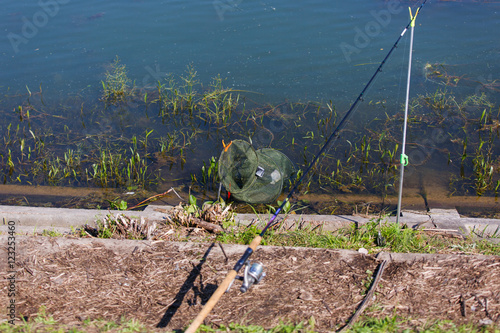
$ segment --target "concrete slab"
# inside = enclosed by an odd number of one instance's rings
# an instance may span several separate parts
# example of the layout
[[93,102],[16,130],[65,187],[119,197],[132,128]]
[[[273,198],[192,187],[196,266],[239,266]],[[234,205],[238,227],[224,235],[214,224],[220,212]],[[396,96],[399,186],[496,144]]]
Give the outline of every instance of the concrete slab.
[[429,215],[432,221],[436,228],[443,229],[449,229],[458,230],[467,235],[467,229],[463,223],[459,214],[456,209],[441,209],[433,208],[429,210]]
[[[78,238],[62,237],[20,236],[15,239],[20,244],[26,244],[24,242],[37,243],[37,254],[49,254],[66,250],[75,246],[85,246],[96,249],[108,249],[118,254],[138,252],[151,249],[156,244],[166,242],[162,240],[157,241],[135,240],[102,239],[94,238]],[[340,255],[339,259],[354,260],[361,257],[374,257],[378,260],[388,260],[389,262],[442,261],[455,260],[461,258],[473,258],[477,259],[498,258],[498,256],[484,255],[438,254],[404,253],[381,252],[375,255],[371,254],[364,254],[354,250],[334,249],[325,249],[328,251],[337,253]],[[229,244],[215,245],[211,251],[211,256],[223,257],[243,254],[248,247],[247,245]],[[199,254],[203,253],[210,245],[209,243],[187,242],[173,242],[169,241],[168,243],[175,251]],[[271,253],[276,251],[291,250],[302,252],[312,251],[321,253],[326,250],[321,248],[316,248],[272,246],[260,245],[257,251]],[[0,243],[5,244],[7,241],[7,235],[0,235]],[[22,252],[22,245],[20,249]]]
[[496,256],[480,255],[475,255],[449,254],[438,254],[416,253],[399,253],[381,252],[376,255],[376,258],[381,261],[386,260],[389,262],[422,262],[435,261],[439,263],[446,261],[460,260],[465,257],[472,257],[478,259],[485,259],[490,258]]
[[[0,231],[6,231],[8,221],[16,221],[16,231],[26,234],[50,230],[64,234],[70,232],[72,228],[78,228],[86,224],[93,225],[96,220],[104,218],[108,214],[123,214],[132,218],[138,218],[143,217],[150,221],[161,222],[165,220],[165,215],[173,206],[160,206],[150,205],[143,211],[92,210],[61,208],[28,207],[22,206],[0,206],[0,215],[3,221],[0,225]],[[435,208],[428,211],[403,211],[399,222],[412,228],[443,229],[458,231],[465,236],[469,235],[486,238],[500,238],[500,219],[468,218],[461,217],[455,209],[439,209]],[[307,215],[292,214],[285,216],[279,215],[278,219],[284,219],[285,228],[302,227],[314,228],[319,226],[325,231],[332,231],[354,224],[364,224],[378,217],[377,216],[357,215]],[[237,223],[246,225],[250,224],[265,225],[272,216],[268,214],[236,214],[235,219]],[[396,216],[392,216],[387,219],[390,223],[396,223]]]
[[479,237],[487,237],[500,238],[500,220],[494,219],[472,218],[462,218],[462,222],[464,226],[469,233]]
[[142,216],[151,220],[162,220],[165,214],[149,209],[142,211],[129,211],[107,210],[89,210],[81,209],[59,208],[31,207],[22,206],[0,206],[0,216],[2,217],[4,226],[9,221],[15,221],[17,226],[28,226],[49,228],[50,227],[62,227],[66,228],[82,226],[86,224],[93,224],[97,219],[101,219],[110,213],[114,215],[120,213],[133,218],[139,218]]

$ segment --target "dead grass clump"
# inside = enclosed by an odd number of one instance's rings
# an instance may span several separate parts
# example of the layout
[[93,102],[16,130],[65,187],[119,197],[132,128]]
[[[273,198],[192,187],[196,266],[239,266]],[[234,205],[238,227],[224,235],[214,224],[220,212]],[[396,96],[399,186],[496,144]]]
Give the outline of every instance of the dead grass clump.
[[215,233],[219,233],[223,232],[223,226],[225,222],[229,223],[234,220],[232,211],[230,211],[231,205],[226,205],[223,203],[205,203],[200,209],[194,201],[191,204],[183,206],[181,203],[170,211],[170,215],[165,217],[169,222],[175,225],[186,227],[200,227],[208,231]]
[[139,219],[132,218],[119,213],[114,216],[108,214],[102,221],[96,221],[96,227],[85,225],[84,231],[94,237],[103,238],[127,239],[146,240],[150,240],[158,236],[159,230],[155,222],[150,223],[142,217]]

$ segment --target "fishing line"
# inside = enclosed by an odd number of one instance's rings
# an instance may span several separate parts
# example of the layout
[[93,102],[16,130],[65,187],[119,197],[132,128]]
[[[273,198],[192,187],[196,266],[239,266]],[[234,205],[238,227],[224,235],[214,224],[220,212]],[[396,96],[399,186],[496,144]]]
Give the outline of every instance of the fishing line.
[[[344,129],[348,121],[352,116],[357,107],[359,102],[363,100],[364,95],[375,80],[379,72],[381,72],[382,68],[402,38],[414,21],[413,17],[406,26],[388,53],[378,67],[355,101],[335,129],[308,167],[297,181],[283,202],[270,219],[270,220],[259,235],[262,237],[265,233],[273,224],[276,218],[298,188],[298,187],[306,176],[316,164],[321,156],[326,153],[328,146],[336,140],[339,136],[340,131]],[[424,0],[422,4],[417,8],[417,14],[427,1],[428,0]]]
[[407,46],[408,42],[405,38],[404,47],[404,49],[402,53],[401,60],[399,84],[398,85],[399,89],[397,90],[396,107],[399,108],[399,102],[402,89],[402,84],[404,72],[404,65],[407,58],[406,58],[405,54],[407,50]]
[[[323,164],[323,161],[326,157],[334,159],[333,153],[330,155],[328,154],[333,145],[334,140],[328,141],[335,132],[335,131],[340,132],[343,128],[337,128],[327,139],[323,145],[327,147],[322,154],[320,150],[321,156],[316,155],[316,156],[309,165],[314,167],[308,169],[302,174],[306,175],[308,172],[309,176],[307,180],[306,185],[310,183],[316,171],[320,175],[322,170],[318,167]],[[375,75],[371,78],[373,80],[369,86],[365,86],[364,95],[366,95],[377,81],[379,77]],[[349,111],[353,114],[357,111],[358,105],[355,105],[354,109],[350,110],[346,113],[345,117]],[[294,189],[292,189],[287,199],[290,199],[293,194]],[[302,181],[300,178],[297,182],[299,186]],[[379,65],[377,70],[381,70],[381,66]],[[363,97],[359,100],[363,101]],[[314,171],[310,173],[309,170]],[[275,221],[276,224],[279,221]],[[347,125],[347,120],[345,125]]]
[[[218,301],[231,285],[236,278],[239,270],[244,266],[248,265],[249,258],[259,245],[265,233],[275,222],[276,217],[283,209],[304,179],[316,164],[321,156],[327,152],[327,148],[338,138],[340,133],[352,116],[359,102],[362,101],[365,94],[388,59],[414,20],[412,19],[404,29],[388,53],[382,61],[374,73],[357,98],[313,160],[295,183],[288,195],[270,219],[260,234],[255,237],[251,242],[240,259],[236,263],[232,270],[229,271],[226,277],[217,288],[198,315],[187,329],[185,333],[194,333],[211,311]],[[428,0],[424,0],[422,4],[417,8],[418,12]]]

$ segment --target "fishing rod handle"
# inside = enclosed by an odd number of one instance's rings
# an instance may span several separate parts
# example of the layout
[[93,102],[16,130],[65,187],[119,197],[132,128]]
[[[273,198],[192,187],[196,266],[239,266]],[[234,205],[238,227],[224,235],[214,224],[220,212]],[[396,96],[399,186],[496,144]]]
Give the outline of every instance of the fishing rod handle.
[[[197,316],[184,333],[194,333],[203,322],[225,292],[229,286],[236,277],[238,272],[234,269],[232,269],[210,298]],[[252,241],[249,246],[253,253],[256,249],[262,240],[262,236],[256,236]]]
[[250,250],[251,248],[254,252],[260,243],[262,239],[263,238],[259,235],[255,237],[252,241],[249,246]]
[[230,284],[236,277],[237,273],[235,270],[231,270],[223,281],[212,295],[200,312],[184,333],[194,333],[203,322],[208,315],[228,288]]

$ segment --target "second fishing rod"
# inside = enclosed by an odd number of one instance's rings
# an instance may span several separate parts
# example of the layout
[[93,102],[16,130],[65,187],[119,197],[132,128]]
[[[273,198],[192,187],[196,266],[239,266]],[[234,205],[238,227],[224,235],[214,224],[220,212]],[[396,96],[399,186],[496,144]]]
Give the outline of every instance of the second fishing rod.
[[[276,218],[293,196],[304,179],[318,162],[321,156],[325,154],[332,143],[338,138],[340,133],[344,128],[354,113],[359,102],[362,101],[365,94],[376,78],[404,35],[415,20],[416,14],[406,26],[397,39],[368,82],[325,143],[304,172],[294,185],[285,199],[270,219],[259,235],[254,238],[244,253],[213,294],[204,306],[198,315],[187,329],[185,333],[194,333],[211,311],[218,301],[231,285],[236,278],[239,271],[245,266],[245,279],[249,268],[252,269],[249,265],[249,259],[260,243],[263,237],[269,228],[275,224]],[[256,275],[251,277],[254,283],[258,282],[259,277]],[[428,0],[424,0],[417,10],[417,14],[427,1]]]

